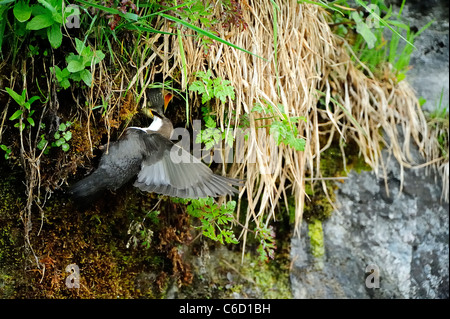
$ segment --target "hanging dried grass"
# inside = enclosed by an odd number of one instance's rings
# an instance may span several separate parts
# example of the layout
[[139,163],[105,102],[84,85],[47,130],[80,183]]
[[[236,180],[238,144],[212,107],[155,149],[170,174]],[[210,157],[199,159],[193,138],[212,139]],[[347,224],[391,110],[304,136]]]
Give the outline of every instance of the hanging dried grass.
[[[257,57],[219,43],[212,45],[206,55],[198,38],[192,30],[183,27],[181,42],[177,35],[157,34],[148,40],[153,44],[154,52],[142,65],[133,81],[137,80],[145,67],[151,64],[155,54],[164,62],[161,71],[164,78],[173,78],[185,90],[197,71],[212,70],[215,76],[230,80],[235,89],[236,98],[227,102],[228,111],[235,111],[238,118],[247,113],[252,131],[243,151],[247,155],[243,163],[235,163],[228,174],[247,179],[242,195],[247,197],[248,204],[242,238],[245,244],[249,223],[264,224],[275,218],[275,207],[288,190],[295,198],[295,224],[297,233],[305,203],[304,187],[307,175],[309,180],[319,180],[326,192],[325,184],[320,167],[320,156],[331,144],[336,133],[345,141],[355,141],[359,147],[360,154],[378,176],[380,167],[384,169],[380,149],[387,147],[401,165],[401,169],[414,165],[409,150],[410,142],[414,142],[421,152],[433,160],[435,147],[431,145],[426,122],[413,91],[405,81],[397,82],[376,80],[364,65],[358,65],[370,75],[368,77],[351,59],[352,52],[346,41],[333,34],[328,25],[327,14],[321,7],[308,4],[298,4],[296,0],[286,1],[274,1],[279,9],[269,1],[249,1],[241,2],[243,13],[247,26],[244,30],[220,30],[220,37],[263,58]],[[273,119],[260,120],[260,114],[251,111],[255,103],[270,104],[276,111],[281,104],[288,116],[302,116],[307,118],[307,122],[297,122],[299,132],[307,141],[305,151],[297,151],[283,144],[277,145],[269,135],[267,127]],[[237,128],[240,121],[233,123],[226,120],[224,108],[218,105],[217,114],[222,128],[232,124]],[[176,33],[177,25],[170,21],[161,21],[161,31]],[[320,97],[325,97],[325,109],[317,108]],[[448,176],[448,163],[439,169]],[[218,6],[214,11],[218,19],[222,13]],[[399,126],[402,130],[403,142],[399,137]],[[162,36],[161,46],[154,45]],[[327,136],[328,140],[324,145],[322,136]],[[276,14],[276,29],[272,26]],[[184,66],[186,72],[179,75]],[[183,66],[183,54],[186,60]]]

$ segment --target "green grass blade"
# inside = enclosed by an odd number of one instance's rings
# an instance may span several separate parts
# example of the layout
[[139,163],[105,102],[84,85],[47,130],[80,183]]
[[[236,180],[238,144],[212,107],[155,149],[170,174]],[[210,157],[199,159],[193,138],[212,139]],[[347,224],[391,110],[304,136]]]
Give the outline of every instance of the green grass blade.
[[[177,29],[177,33],[179,45],[181,59],[182,61],[182,77],[183,79],[187,79],[187,65],[185,53],[183,45],[181,32],[180,29]],[[187,97],[188,92],[186,89],[186,124],[188,128],[189,126],[189,105]],[[184,90],[185,88],[182,84],[182,89]]]
[[316,5],[323,7],[323,8],[331,10],[337,12],[343,16],[345,15],[341,12],[341,11],[336,8],[331,6],[324,2],[320,1],[319,2],[308,0],[299,0],[298,3],[304,3]]
[[164,18],[178,23],[190,29],[191,29],[200,34],[208,37],[219,42],[252,55],[257,57],[265,61],[267,61],[267,59],[261,57],[232,43],[225,40],[217,36],[212,33],[202,29],[194,25],[182,20],[172,16],[163,13],[159,13],[160,16]]
[[382,18],[375,12],[366,6],[366,5],[363,1],[359,0],[355,0],[356,2],[357,3],[366,9],[367,11],[368,12],[380,22],[394,33],[396,34],[408,44],[415,48],[415,46],[398,32],[394,29]]
[[77,0],[77,2],[84,4],[89,6],[106,12],[112,14],[117,14],[123,16],[122,12],[121,12],[117,9],[112,8],[100,5],[98,5],[98,4],[83,0]]

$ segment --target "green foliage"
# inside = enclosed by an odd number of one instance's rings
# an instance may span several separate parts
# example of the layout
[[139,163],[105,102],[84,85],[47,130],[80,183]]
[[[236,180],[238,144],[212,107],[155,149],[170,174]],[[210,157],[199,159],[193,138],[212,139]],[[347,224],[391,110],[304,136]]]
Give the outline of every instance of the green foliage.
[[0,150],[1,148],[4,152],[5,150],[5,154],[4,156],[6,160],[7,158],[7,161],[10,157],[11,152],[12,152],[11,148],[10,148],[7,146],[3,144],[1,144],[0,146]]
[[97,64],[104,59],[105,55],[101,50],[94,51],[82,41],[75,37],[75,42],[77,54],[71,53],[66,57],[67,67],[62,70],[57,66],[51,67],[51,71],[55,73],[57,82],[66,90],[70,85],[69,78],[77,82],[82,80],[89,88],[92,84],[92,73],[86,68]]
[[60,48],[62,41],[62,33],[61,28],[69,12],[67,11],[63,11],[63,0],[38,0],[38,4],[30,5],[28,1],[20,0],[15,3],[13,9],[14,17],[17,19],[18,23],[25,23],[25,30],[30,31],[43,31],[39,33],[45,35],[53,48]]
[[207,107],[202,107],[203,117],[205,124],[206,129],[202,130],[197,134],[196,138],[195,143],[205,143],[205,149],[208,150],[212,149],[215,145],[222,142],[222,140],[225,140],[227,144],[230,148],[233,146],[234,138],[231,130],[227,130],[221,131],[217,126],[215,118],[215,115],[212,115],[210,109]]
[[196,72],[196,77],[201,79],[195,81],[189,86],[189,90],[196,92],[202,95],[202,103],[204,104],[214,98],[218,98],[221,102],[225,103],[227,98],[228,97],[234,100],[235,96],[234,87],[230,85],[231,82],[227,80],[223,80],[220,76],[214,79],[211,79],[212,75],[211,69],[206,72],[207,73],[200,71]]
[[151,224],[156,225],[159,223],[158,215],[161,213],[158,211],[148,211],[142,221],[138,221],[134,220],[131,222],[127,233],[130,237],[126,245],[126,248],[129,248],[130,246],[135,249],[141,241],[141,245],[145,248],[150,249],[153,236],[153,231],[145,225],[147,219]]
[[211,118],[213,117],[207,117],[207,118],[205,123],[206,129],[200,131],[197,135],[195,143],[205,143],[205,149],[208,150],[213,148],[214,146],[222,141],[223,135],[226,132],[222,133],[217,127],[216,129],[216,122]]
[[211,80],[212,74],[211,70],[209,70],[205,73],[200,71],[196,73],[196,77],[200,78],[200,80],[196,80],[189,86],[189,90],[201,94],[203,104],[207,103],[207,106],[202,107],[203,118],[205,123],[206,129],[200,131],[196,138],[196,143],[205,143],[206,151],[212,148],[223,140],[225,140],[231,148],[232,147],[234,140],[231,130],[220,131],[217,127],[216,121],[210,110],[209,103],[212,99],[216,98],[225,103],[228,97],[234,100],[235,96],[234,87],[230,85],[230,81],[221,79],[220,77]]
[[214,11],[214,6],[207,2],[200,0],[191,1],[185,6],[184,6],[180,12],[180,17],[191,23],[199,22],[208,28],[212,28],[213,24],[217,23],[217,20],[212,18]]
[[[396,81],[399,82],[403,80],[409,64],[411,55],[415,48],[414,43],[415,39],[434,22],[432,20],[424,26],[416,33],[412,32],[409,25],[401,21],[401,15],[406,0],[403,0],[398,15],[394,16],[392,13],[392,8],[386,6],[383,0],[374,0],[369,4],[362,0],[333,2],[329,4],[307,0],[300,1],[321,6],[330,11],[335,33],[345,37],[350,37],[349,42],[353,42],[352,50],[358,54],[358,59],[368,67],[371,72],[379,76],[383,76],[381,66],[388,62],[392,65],[396,73]],[[389,42],[383,37],[387,27],[392,33],[391,38]],[[351,39],[351,36],[355,31],[357,35],[355,40]],[[404,41],[404,45],[400,44]]]
[[440,92],[440,97],[435,108],[429,115],[429,124],[433,130],[437,131],[437,136],[436,136],[441,154],[442,157],[448,158],[449,153],[448,149],[449,149],[449,104],[448,102],[444,104],[443,98],[444,94],[444,88]]
[[289,117],[284,111],[283,105],[279,104],[276,110],[270,103],[265,103],[265,107],[260,103],[256,103],[251,112],[256,112],[268,115],[270,116],[263,119],[272,118],[273,120],[270,126],[270,135],[274,138],[279,146],[281,142],[293,148],[298,151],[304,151],[306,140],[298,136],[298,130],[296,124],[300,120],[306,121],[306,117]]
[[205,198],[195,199],[172,199],[172,201],[186,204],[189,203],[187,210],[188,214],[200,220],[201,226],[195,227],[201,230],[203,235],[222,244],[229,243],[237,244],[238,242],[229,224],[234,221],[233,213],[236,207],[236,201],[230,201],[220,206],[210,197]]
[[276,247],[275,238],[275,234],[273,226],[268,226],[264,225],[256,229],[257,236],[259,237],[260,243],[258,247],[257,246],[257,251],[259,255],[258,259],[262,262],[267,262],[269,258],[274,260],[274,254]]
[[[16,110],[13,114],[9,119],[11,121],[19,120],[24,118],[30,126],[35,126],[35,123],[32,117],[35,111],[31,109],[31,104],[40,98],[38,96],[34,96],[27,100],[26,99],[26,93],[27,93],[25,89],[23,90],[21,95],[20,95],[11,89],[6,87],[7,92],[15,101],[20,107],[20,109]],[[26,128],[26,124],[20,121],[13,126],[19,128],[22,132]]]
[[69,79],[70,77],[70,73],[68,69],[66,68],[65,67],[62,71],[58,66],[55,65],[54,67],[50,67],[51,72],[55,72],[56,79],[61,87],[64,89],[66,89],[70,87],[70,83]]
[[54,133],[55,142],[52,143],[52,146],[57,147],[61,147],[61,149],[65,152],[67,152],[70,148],[69,144],[67,143],[72,137],[72,133],[66,129],[71,125],[71,122],[67,121],[66,123],[61,123],[59,127],[57,132]]
[[[189,22],[192,24],[199,22],[206,28],[205,32],[212,32],[213,25],[217,23],[216,19],[212,18],[214,6],[207,2],[200,0],[195,1],[190,1],[182,10],[178,11],[182,20]],[[200,40],[206,54],[208,52],[210,47],[213,42],[211,38],[205,35],[198,33],[197,32],[197,36]]]
[[[40,150],[44,150],[44,154],[48,154],[51,147],[60,147],[65,153],[71,148],[67,142],[71,140],[72,136],[72,132],[67,129],[72,124],[69,120],[65,123],[61,123],[56,131],[53,136],[54,140],[49,146],[49,142],[45,139],[45,133],[40,136],[40,140],[36,147]],[[42,124],[40,128],[45,129],[45,125]]]

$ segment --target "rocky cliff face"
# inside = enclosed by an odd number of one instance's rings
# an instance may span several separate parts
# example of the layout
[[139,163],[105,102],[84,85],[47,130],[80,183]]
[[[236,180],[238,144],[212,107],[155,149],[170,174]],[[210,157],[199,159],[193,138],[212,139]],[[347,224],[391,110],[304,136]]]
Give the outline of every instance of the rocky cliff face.
[[[391,160],[388,174],[389,178],[388,185],[391,196],[387,196],[384,180],[369,172],[358,174],[352,172],[346,182],[337,193],[337,209],[329,220],[323,223],[323,229],[326,253],[321,262],[310,255],[310,245],[305,224],[303,226],[301,238],[294,238],[292,242],[292,257],[294,261],[294,270],[291,275],[294,297],[299,298],[449,298],[449,258],[448,253],[449,231],[449,204],[440,202],[440,184],[431,176],[426,176],[423,170],[405,170],[405,183],[403,192],[399,193],[400,181],[400,170],[397,163]],[[372,288],[365,283],[369,273],[368,266],[375,266],[379,272],[379,288]]]
[[[302,226],[301,237],[293,237],[291,255],[293,263],[291,280],[294,298],[449,298],[449,204],[441,202],[441,177],[427,174],[425,169],[405,169],[404,174],[404,186],[400,193],[401,170],[398,164],[386,151],[384,155],[388,178],[387,182],[370,172],[350,173],[349,178],[338,190],[336,198],[338,208],[329,219],[323,223],[325,254],[320,260],[312,256],[306,222]],[[416,42],[417,50],[411,58],[412,68],[406,76],[415,89],[418,97],[422,96],[428,101],[423,107],[430,112],[437,106],[442,91],[444,104],[448,105],[449,60],[448,53],[449,35],[448,28],[449,22],[447,1],[435,1],[423,9],[421,1],[408,1],[404,13],[411,26],[421,27],[433,19],[437,20]],[[379,288],[373,288],[375,281],[374,276],[379,278]],[[370,274],[370,268],[378,270],[380,275]],[[415,162],[423,161],[416,151]],[[389,197],[386,192],[386,184],[389,190]]]

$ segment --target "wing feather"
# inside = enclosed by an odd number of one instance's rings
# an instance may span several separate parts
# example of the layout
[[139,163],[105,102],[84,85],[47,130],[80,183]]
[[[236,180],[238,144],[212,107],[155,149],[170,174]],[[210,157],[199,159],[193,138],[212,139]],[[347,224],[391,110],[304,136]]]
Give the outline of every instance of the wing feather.
[[[134,185],[143,191],[159,193],[160,194],[184,198],[195,198],[211,196],[213,197],[236,194],[237,190],[231,185],[239,185],[238,180],[230,179],[214,174],[209,167],[193,156],[188,152],[157,133],[141,135],[145,139],[144,144],[147,146],[141,166],[141,168]],[[159,156],[154,156],[155,152]]]

